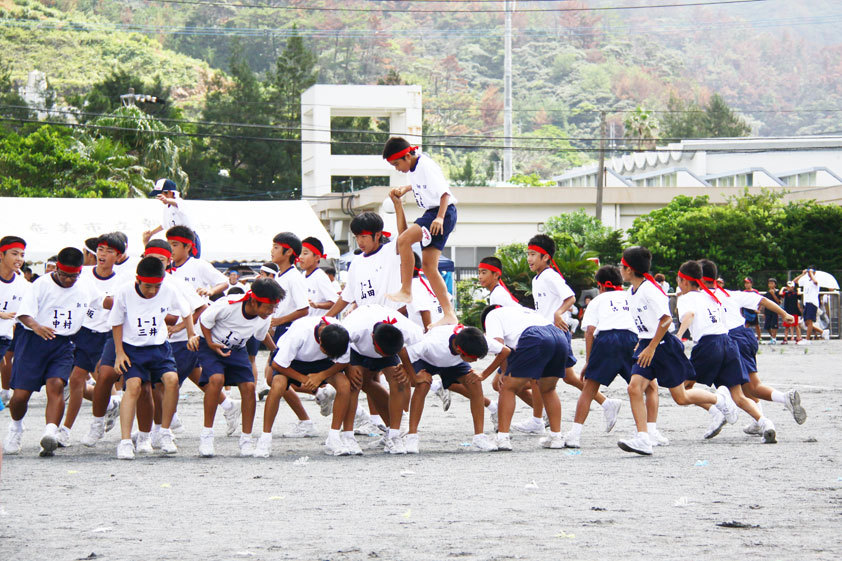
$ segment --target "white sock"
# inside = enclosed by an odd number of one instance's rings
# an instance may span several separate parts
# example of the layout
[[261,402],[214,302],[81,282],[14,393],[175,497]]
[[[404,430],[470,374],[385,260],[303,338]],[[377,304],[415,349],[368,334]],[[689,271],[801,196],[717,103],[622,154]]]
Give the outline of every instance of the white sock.
[[561,433],[559,432],[551,432],[550,430],[550,434],[549,432],[551,438],[559,438],[561,437]]
[[371,422],[376,425],[380,424],[384,424],[380,415],[374,414],[376,415],[370,415]]
[[342,431],[340,436],[344,438],[345,437],[355,438],[354,437],[354,431],[352,430],[350,431]]
[[784,404],[786,403],[786,395],[783,393],[777,390],[773,390],[772,393],[771,397],[773,402]]
[[149,432],[138,431],[137,436],[137,440],[139,441],[148,439],[150,434]]
[[104,424],[104,416],[102,417],[93,417],[92,426],[98,426],[96,425],[103,426]]
[[157,424],[153,422],[152,427],[150,432],[157,432],[161,430],[162,428],[160,424]]
[[10,424],[10,428],[16,432],[22,432],[23,430],[23,426],[22,419],[20,420],[12,420]]
[[656,423],[654,422],[647,422],[647,431],[650,433],[652,433],[656,431]]
[[400,435],[400,429],[392,429],[390,428],[388,432],[388,438],[398,438]]
[[509,437],[509,433],[507,432],[499,432],[497,433],[498,437]]
[[340,437],[340,430],[338,429],[329,429],[329,437]]
[[213,437],[214,435],[214,431],[212,427],[203,427],[201,431],[201,435],[202,437],[206,437],[208,436]]
[[163,429],[165,428],[160,428],[159,430],[161,435],[167,435],[172,436],[172,430],[169,428]]
[[307,420],[303,420],[299,421],[299,424],[303,425],[306,424],[312,424],[312,420],[310,419],[305,419]]
[[48,433],[54,433],[58,431],[58,428],[56,424],[50,423],[45,426],[45,434]]
[[723,395],[718,393],[716,395],[716,400],[717,398],[716,405],[717,407],[721,407],[725,405],[726,401]]
[[220,404],[221,408],[225,411],[227,411],[231,410],[234,406],[233,400],[226,396],[222,403]]
[[534,417],[533,415],[533,420],[535,423],[539,423],[543,424],[543,418],[541,417]]
[[572,426],[571,432],[573,436],[580,436],[583,428],[583,424],[574,422]]
[[646,442],[650,442],[648,432],[638,432],[638,437],[639,437]]
[[494,401],[491,401],[487,408],[491,413],[496,413],[498,410],[498,403]]
[[272,438],[272,433],[270,432],[262,432],[259,438],[260,442],[261,441],[267,442],[265,441],[271,442]]
[[251,440],[252,438],[251,433],[241,433],[240,441],[241,440]]
[[121,399],[115,396],[111,396],[109,400],[109,403],[107,409],[110,410],[116,407],[120,407],[119,406],[121,402]]

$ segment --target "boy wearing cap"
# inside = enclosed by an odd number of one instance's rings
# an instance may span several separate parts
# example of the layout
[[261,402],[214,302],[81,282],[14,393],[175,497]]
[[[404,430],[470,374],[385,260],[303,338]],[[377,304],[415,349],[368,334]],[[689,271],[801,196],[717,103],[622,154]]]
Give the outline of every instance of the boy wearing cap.
[[239,271],[234,268],[227,270],[228,285],[222,293],[227,296],[231,290],[236,287],[243,292],[234,292],[237,293],[245,294],[248,288],[239,280],[240,276]]
[[143,232],[143,242],[145,246],[151,237],[160,232],[175,226],[184,226],[194,231],[195,236],[191,251],[193,257],[201,257],[201,242],[192,225],[190,218],[186,212],[184,199],[180,197],[176,183],[169,179],[163,178],[157,181],[154,188],[150,193],[150,197],[155,197],[164,205],[161,225],[152,230]]
[[13,340],[15,329],[15,320],[18,308],[31,285],[20,272],[22,266],[24,262],[26,243],[22,238],[15,236],[5,236],[0,241],[0,378],[2,385],[0,396],[4,405],[11,399],[12,393],[9,386],[11,376],[13,357]]

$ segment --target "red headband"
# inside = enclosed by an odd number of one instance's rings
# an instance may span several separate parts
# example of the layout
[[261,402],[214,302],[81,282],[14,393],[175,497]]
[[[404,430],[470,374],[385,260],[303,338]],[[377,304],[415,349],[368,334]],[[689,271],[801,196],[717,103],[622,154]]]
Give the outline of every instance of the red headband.
[[171,259],[172,255],[171,251],[165,248],[155,247],[147,247],[144,252],[144,256],[149,256],[155,254],[161,255]]
[[[361,231],[358,235],[368,235],[374,237],[375,232],[374,232],[366,230],[365,231]],[[384,230],[380,232],[383,236],[387,237],[391,237],[391,233],[387,231]]]
[[623,287],[614,285],[611,281],[607,281],[603,283],[601,283],[597,282],[598,286],[603,287],[603,288],[612,290],[619,291],[623,290]]
[[104,246],[105,246],[116,251],[119,255],[123,253],[120,248],[115,247],[111,245],[106,241],[101,241],[103,242],[98,243],[97,247]]
[[168,240],[176,241],[181,243],[185,245],[188,245],[192,247],[194,243],[192,240],[183,237],[177,236],[168,236],[167,239]]
[[137,275],[136,277],[137,281],[141,283],[156,284],[162,283],[165,277],[149,277]]
[[13,249],[18,249],[25,250],[25,244],[18,242],[12,242],[2,246],[0,246],[0,252],[4,252]]
[[[480,263],[478,266],[479,269],[483,269],[498,273],[502,275],[502,270],[495,266],[485,263]],[[501,278],[497,283],[507,292],[514,302],[519,302],[511,293]]]
[[563,275],[554,260],[552,255],[543,248],[539,246],[535,245],[529,245],[528,249],[550,257],[550,261],[554,269],[558,272],[560,276],[564,279]]
[[293,248],[289,245],[284,243],[281,243],[277,245],[281,246],[280,247],[288,249],[292,252],[295,257],[294,263],[299,263],[299,259],[298,255]]
[[[397,323],[397,318],[388,318],[378,323],[381,323],[393,325]],[[386,354],[374,339],[373,341],[373,345],[377,351],[379,353],[384,356],[388,356]]]
[[68,266],[58,262],[56,265],[57,269],[67,274],[77,274],[81,272],[83,266],[74,267]]
[[641,273],[628,264],[625,258],[621,258],[621,263],[636,273],[643,276],[645,280],[649,281],[653,284],[666,296],[665,292],[661,286],[654,278],[650,273]]
[[679,278],[681,278],[690,282],[694,282],[705,292],[711,297],[720,305],[722,305],[721,301],[709,290],[705,284],[702,279],[698,279],[685,274],[679,271],[677,274]]
[[714,288],[714,292],[718,289],[722,291],[726,296],[726,297],[730,297],[729,293],[721,286],[717,283],[715,279],[708,277],[704,277],[703,275],[702,280],[708,283],[713,284]]
[[[478,359],[478,356],[466,353],[461,347],[454,342],[454,345],[457,351],[464,356],[469,359],[474,360]],[[454,328],[453,333],[454,336],[461,332],[465,326],[461,324],[457,324]]]
[[307,242],[303,242],[302,247],[306,248],[320,258],[325,258],[326,256],[315,246]]
[[408,146],[408,147],[387,157],[386,160],[390,163],[404,157],[408,154],[418,149],[418,146]]
[[242,299],[236,300],[229,300],[229,304],[242,303],[250,298],[260,303],[269,304],[275,304],[279,302],[279,300],[273,300],[265,297],[261,297],[256,295],[250,290],[245,293]]

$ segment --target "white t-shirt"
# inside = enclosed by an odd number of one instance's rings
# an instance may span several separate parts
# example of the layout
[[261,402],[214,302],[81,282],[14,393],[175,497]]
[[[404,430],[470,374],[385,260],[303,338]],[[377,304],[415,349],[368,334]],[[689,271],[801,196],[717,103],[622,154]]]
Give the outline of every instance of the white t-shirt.
[[[536,311],[545,318],[553,322],[555,313],[566,299],[570,297],[575,297],[575,294],[566,282],[558,272],[551,268],[547,268],[539,274],[534,277],[532,281],[532,290]],[[562,316],[565,322],[569,320],[571,316],[569,309]]]
[[182,301],[176,288],[170,283],[163,281],[157,294],[152,298],[144,298],[139,292],[136,283],[125,283],[117,291],[108,320],[109,326],[123,325],[122,342],[136,346],[147,346],[160,345],[167,341],[168,332],[165,320],[167,314],[174,314],[181,318],[187,316],[190,312]]
[[628,300],[628,294],[625,290],[605,291],[593,298],[585,310],[582,320],[581,330],[585,331],[590,326],[595,326],[595,336],[603,331],[616,330],[627,330],[637,335],[637,331]]
[[[209,289],[221,283],[227,283],[228,279],[224,274],[215,268],[207,261],[190,256],[181,266],[173,267],[172,274],[175,278],[181,279],[187,282],[196,290],[200,288]],[[203,299],[207,303],[208,299]]]
[[807,280],[802,287],[803,293],[804,304],[812,304],[819,308],[819,298],[820,286],[812,281],[813,280],[806,276]]
[[715,291],[717,297],[722,303],[724,321],[727,331],[745,325],[745,319],[741,312],[742,308],[757,310],[760,302],[763,298],[762,294],[757,292],[739,291],[728,291],[727,297],[721,289]]
[[278,318],[288,315],[300,309],[309,309],[308,292],[304,276],[293,266],[281,273],[275,279],[284,291],[285,295],[283,299],[279,302],[273,317]]
[[[420,342],[408,348],[410,360],[414,362],[420,359],[425,361],[434,366],[441,367],[449,367],[461,364],[463,360],[459,354],[453,354],[450,349],[451,338],[455,336],[453,325],[444,325],[433,328],[425,334]],[[500,342],[486,335],[486,339],[490,353],[495,355],[500,353],[503,347]]]
[[[223,298],[216,301],[203,312],[199,319],[200,324],[210,330],[213,341],[223,345],[227,348],[242,348],[252,336],[261,341],[265,338],[270,328],[271,318],[264,319],[259,316],[246,317],[244,309],[246,302],[240,302],[230,303],[229,299]],[[199,335],[204,338],[204,332],[199,328]]]
[[[324,301],[336,302],[338,298],[338,294],[326,273],[322,269],[318,267],[308,275],[304,275],[305,287],[306,285],[308,299],[315,303],[326,302]],[[319,317],[324,316],[329,310],[310,307],[308,315]]]
[[397,243],[391,242],[380,246],[378,250],[370,254],[360,254],[354,257],[350,265],[345,286],[340,297],[347,303],[355,302],[359,307],[375,304],[395,309],[404,306],[387,298],[387,294],[400,291],[400,256],[397,252]]
[[244,283],[238,281],[238,282],[232,285],[231,285],[229,279],[229,284],[225,289],[223,292],[223,295],[228,295],[230,291],[231,290],[235,288],[239,288],[243,290],[243,294],[248,291],[248,289]]
[[[126,278],[122,275],[112,270],[111,276],[104,278],[97,275],[95,266],[83,268],[80,278],[85,278],[98,292],[102,300],[108,296],[113,296],[119,288],[126,282]],[[91,306],[87,311],[83,326],[93,331],[99,333],[103,333],[112,331],[107,321],[111,311],[99,306]]]
[[79,278],[71,288],[62,288],[55,279],[53,274],[45,274],[32,283],[30,290],[25,294],[16,314],[18,319],[22,316],[29,316],[42,326],[53,328],[55,335],[68,336],[74,335],[82,328],[88,309],[92,306],[96,307],[101,306],[102,302],[97,291],[87,279]]
[[551,325],[552,321],[545,318],[535,311],[521,306],[516,307],[512,306],[494,309],[486,315],[485,330],[487,337],[494,339],[502,339],[506,346],[515,351],[519,339],[524,330],[533,326]]
[[[669,307],[669,299],[657,286],[648,281],[643,281],[636,291],[630,288],[628,299],[635,324],[640,339],[651,339],[659,328],[660,318],[666,315],[672,317]],[[671,322],[668,332],[674,331],[675,327]]]
[[423,330],[409,319],[394,310],[378,305],[366,305],[358,308],[344,318],[343,323],[349,333],[352,349],[361,355],[371,358],[383,358],[374,347],[372,335],[373,329],[377,323],[394,321],[394,325],[403,333],[405,347],[409,347],[421,341],[423,334]]
[[[0,311],[7,312],[17,313],[25,295],[29,292],[31,285],[22,274],[13,273],[12,278],[8,280],[0,278]],[[9,339],[13,338],[15,319],[0,319],[0,337]]]
[[115,263],[112,270],[122,277],[127,277],[134,279],[136,275],[136,270],[141,258],[133,256],[127,256],[127,259],[121,263]]
[[415,170],[407,173],[417,205],[424,210],[440,207],[441,197],[446,193],[450,195],[449,203],[454,205],[458,202],[450,190],[449,184],[438,164],[428,156],[418,153],[418,158]]
[[[165,283],[170,283],[176,289],[183,304],[191,314],[206,304],[206,300],[203,297],[199,296],[190,284],[182,279],[175,278],[169,272],[165,278]],[[186,329],[182,329],[169,336],[169,342],[188,342],[188,334]]]
[[443,310],[438,300],[432,292],[424,284],[420,277],[414,277],[411,285],[412,293],[412,301],[406,305],[409,319],[411,320],[423,329],[425,328],[421,316],[421,312],[426,311],[430,312],[432,324],[443,316]]
[[162,221],[162,227],[165,233],[169,229],[175,226],[185,226],[193,230],[192,224],[186,212],[187,203],[181,198],[176,198],[177,204],[178,206],[163,204]]
[[[278,349],[273,361],[283,368],[288,368],[293,360],[312,362],[328,359],[327,355],[321,350],[320,344],[316,339],[316,328],[323,322],[323,317],[312,316],[301,318],[295,321],[278,341],[277,345]],[[346,364],[350,362],[350,344],[349,349],[338,359],[332,359],[335,363]],[[328,324],[340,324],[335,318],[327,318]]]
[[723,318],[723,307],[706,293],[700,290],[694,290],[682,295],[677,302],[678,317],[680,321],[686,314],[691,312],[695,315],[689,327],[689,331],[694,341],[698,342],[703,337],[709,335],[726,334],[727,330],[726,324]]
[[508,292],[499,284],[489,293],[488,300],[489,305],[512,306],[520,306],[520,303]]

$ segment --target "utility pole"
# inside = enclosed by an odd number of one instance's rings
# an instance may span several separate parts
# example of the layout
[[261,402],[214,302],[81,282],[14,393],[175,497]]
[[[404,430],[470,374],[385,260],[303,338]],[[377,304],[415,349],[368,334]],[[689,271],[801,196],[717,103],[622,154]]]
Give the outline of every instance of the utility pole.
[[600,111],[600,140],[599,161],[597,175],[596,219],[602,221],[603,193],[605,178],[605,160],[606,138],[606,115],[605,111]]
[[503,181],[506,182],[510,180],[512,176],[512,12],[514,8],[514,0],[505,0],[505,31],[504,48],[505,52],[504,63],[504,139],[503,162]]

